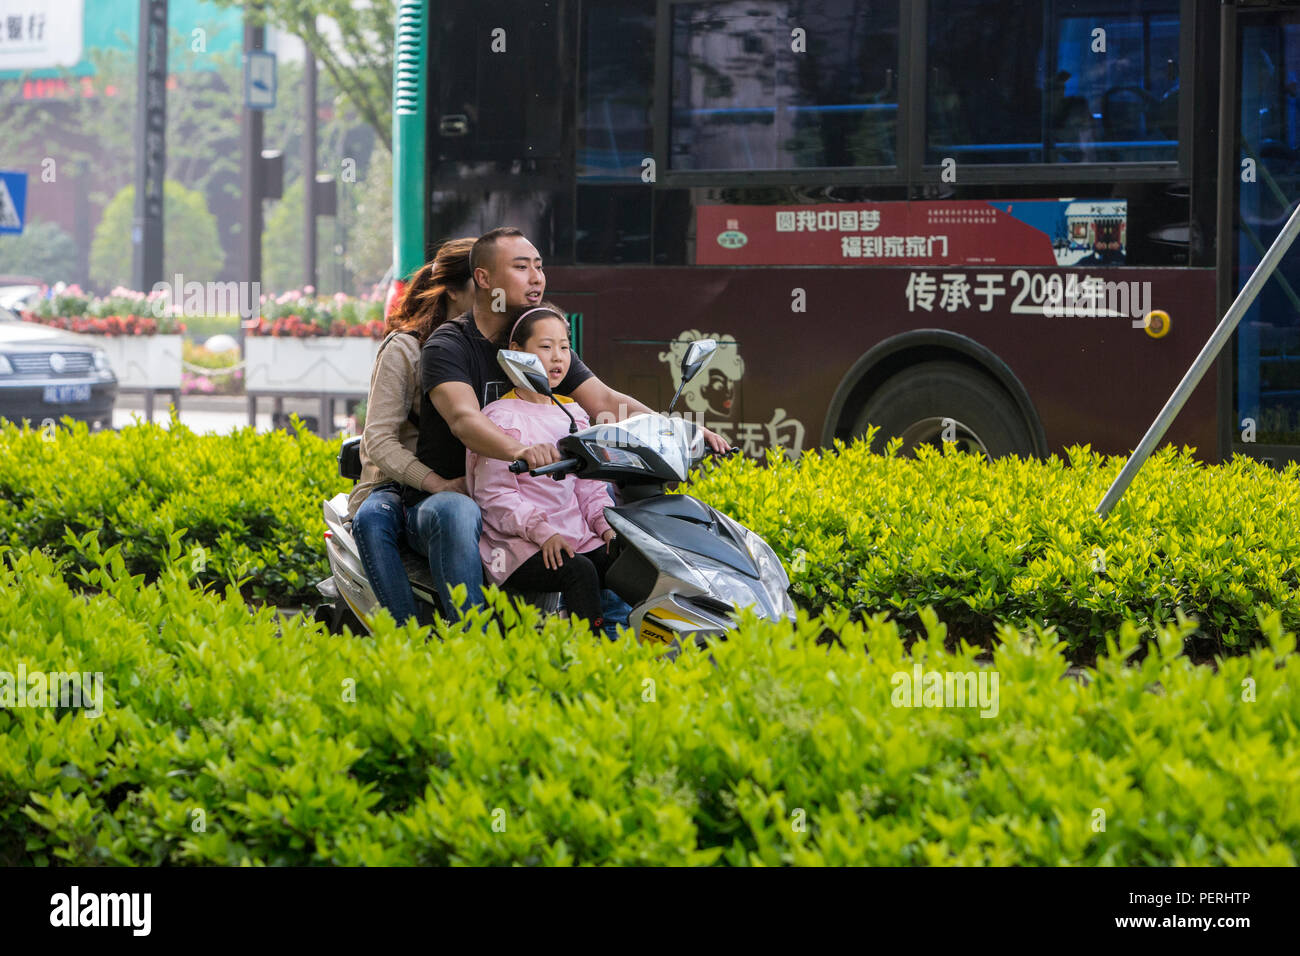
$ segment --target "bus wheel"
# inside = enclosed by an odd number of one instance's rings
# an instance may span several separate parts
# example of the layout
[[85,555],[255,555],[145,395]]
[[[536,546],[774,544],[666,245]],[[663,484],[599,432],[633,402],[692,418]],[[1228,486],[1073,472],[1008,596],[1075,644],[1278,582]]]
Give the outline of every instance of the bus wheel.
[[1011,397],[991,378],[963,364],[949,361],[931,361],[912,366],[887,379],[870,397],[854,423],[853,437],[865,437],[868,423],[879,427],[872,449],[879,450],[894,436],[903,438],[902,454],[910,454],[922,444],[938,447],[945,441],[954,441],[962,450],[992,458],[1013,454],[1030,458],[1034,447],[1031,433]]

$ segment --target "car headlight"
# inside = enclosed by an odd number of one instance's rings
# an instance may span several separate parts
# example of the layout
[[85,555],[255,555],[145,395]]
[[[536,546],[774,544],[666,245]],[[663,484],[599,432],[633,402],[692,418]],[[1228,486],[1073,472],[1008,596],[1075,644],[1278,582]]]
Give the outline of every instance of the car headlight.
[[103,349],[96,348],[93,352],[93,365],[96,370],[102,372],[109,372],[111,369],[107,354]]
[[10,375],[14,373],[14,369],[6,356],[0,354],[0,375]]

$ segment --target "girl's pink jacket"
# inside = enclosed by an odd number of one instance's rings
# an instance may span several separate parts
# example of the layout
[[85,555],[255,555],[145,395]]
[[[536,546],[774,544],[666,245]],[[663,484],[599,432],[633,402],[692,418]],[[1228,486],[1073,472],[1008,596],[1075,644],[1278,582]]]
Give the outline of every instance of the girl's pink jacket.
[[[605,483],[568,476],[562,480],[511,474],[505,461],[483,457],[467,449],[466,488],[482,510],[480,549],[487,582],[500,585],[555,533],[559,533],[577,554],[605,546],[601,536],[610,528],[602,510],[613,504]],[[514,390],[483,408],[483,413],[504,431],[524,444],[552,443],[569,433],[569,418],[554,404],[541,405],[517,398]],[[588,426],[588,418],[574,400],[557,395],[573,415],[580,429]]]

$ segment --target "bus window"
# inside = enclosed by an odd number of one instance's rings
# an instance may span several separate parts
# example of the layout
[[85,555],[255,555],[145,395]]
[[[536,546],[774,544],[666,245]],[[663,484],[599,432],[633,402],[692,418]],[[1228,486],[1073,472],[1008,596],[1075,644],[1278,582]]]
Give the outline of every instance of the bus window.
[[[1234,293],[1240,290],[1282,228],[1300,193],[1300,27],[1294,13],[1262,23],[1242,24],[1240,36],[1239,72],[1240,163],[1252,173],[1237,184]],[[1253,441],[1261,445],[1300,444],[1300,261],[1292,250],[1283,260],[1242,320],[1235,336],[1235,440],[1252,431]]]
[[654,87],[655,0],[588,0],[582,8],[578,117],[576,133],[575,260],[584,263],[648,263],[650,259],[653,192],[643,183],[644,161],[653,156],[652,92]]
[[672,170],[787,169],[825,167],[890,167],[896,163],[898,47],[898,3],[894,0],[725,0],[671,6],[671,107],[669,161]]
[[[434,6],[437,26],[433,36],[430,76],[431,100],[431,154],[439,160],[482,161],[508,161],[559,157],[563,138],[558,26],[555,12],[544,5],[518,0],[447,0]],[[527,29],[507,29],[501,24],[527,24]]]
[[577,178],[582,181],[642,182],[642,160],[653,155],[653,121],[651,113],[654,67],[655,0],[601,0],[583,5],[582,49],[577,136]]
[[1176,162],[1178,141],[1178,60],[1179,24],[1177,0],[1075,0],[1069,3],[1045,4],[1021,0],[931,0],[927,26],[927,164],[936,165],[950,158],[960,163],[1001,164],[1043,164],[1117,162]]

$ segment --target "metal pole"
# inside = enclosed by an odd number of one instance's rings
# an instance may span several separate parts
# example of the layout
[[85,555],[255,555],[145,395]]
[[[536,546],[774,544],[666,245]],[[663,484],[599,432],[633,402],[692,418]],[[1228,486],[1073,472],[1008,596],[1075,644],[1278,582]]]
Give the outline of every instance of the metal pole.
[[1296,207],[1282,229],[1165,405],[1106,493],[1095,513],[1105,518],[1123,494],[1218,355],[1265,284],[1274,272],[1300,231],[1300,205]]
[[[262,233],[262,197],[264,192],[262,173],[263,111],[249,109],[246,104],[243,110],[243,127],[241,131],[242,173],[242,220],[244,255],[242,280],[249,283],[260,283],[262,267],[261,245]],[[244,31],[244,53],[262,50],[264,45],[264,27],[253,23],[251,16],[257,5],[249,4],[245,14]]]
[[148,292],[163,278],[165,149],[166,135],[166,105],[168,10],[168,0],[139,0],[139,35],[137,51],[138,100],[137,113],[137,165],[134,220],[132,234],[134,248],[133,279],[137,291]]
[[316,189],[315,184],[317,161],[317,76],[316,61],[311,49],[307,47],[304,59],[304,81],[305,111],[303,165],[304,203],[304,263],[305,285],[317,287]]

